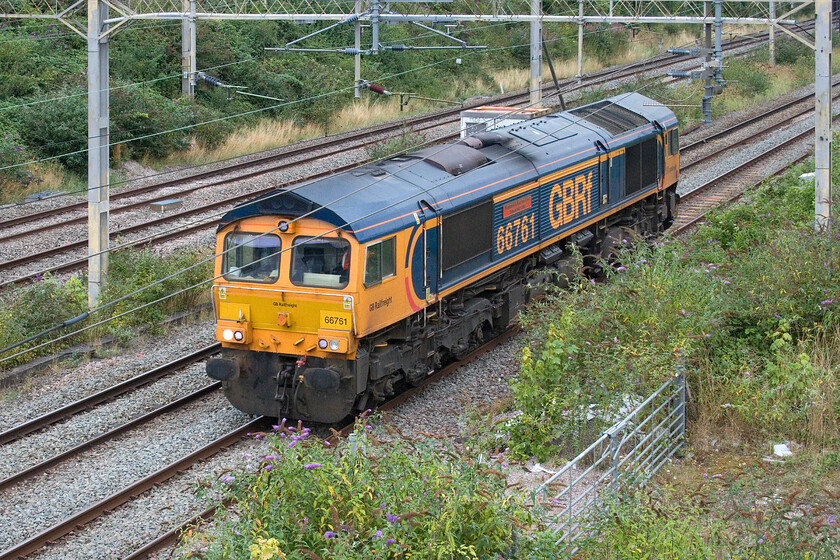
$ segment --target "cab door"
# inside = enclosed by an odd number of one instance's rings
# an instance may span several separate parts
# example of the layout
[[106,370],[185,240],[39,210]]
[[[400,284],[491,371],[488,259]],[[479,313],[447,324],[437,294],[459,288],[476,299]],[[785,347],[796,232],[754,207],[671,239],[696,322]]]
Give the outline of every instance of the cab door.
[[424,199],[420,204],[420,216],[422,227],[424,264],[423,271],[425,300],[428,304],[436,302],[439,284],[439,252],[441,223],[438,212]]

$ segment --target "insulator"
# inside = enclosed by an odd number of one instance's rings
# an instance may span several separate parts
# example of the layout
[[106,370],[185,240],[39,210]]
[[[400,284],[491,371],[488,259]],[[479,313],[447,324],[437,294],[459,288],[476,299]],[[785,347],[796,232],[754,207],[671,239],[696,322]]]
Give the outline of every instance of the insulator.
[[389,95],[390,93],[381,86],[376,84],[369,84],[368,89],[373,92],[382,95]]
[[197,77],[203,81],[207,84],[212,87],[219,87],[223,85],[221,80],[203,73],[197,73]]
[[362,14],[353,14],[344,19],[342,23],[349,24],[349,23],[353,23],[359,20],[360,19]]
[[363,53],[366,52],[361,49],[351,48],[353,47],[350,47],[346,48],[342,51],[345,54],[350,55],[365,54]]
[[400,45],[392,45],[388,48],[393,51],[403,51],[407,50],[407,49],[406,45],[402,44],[398,44]]

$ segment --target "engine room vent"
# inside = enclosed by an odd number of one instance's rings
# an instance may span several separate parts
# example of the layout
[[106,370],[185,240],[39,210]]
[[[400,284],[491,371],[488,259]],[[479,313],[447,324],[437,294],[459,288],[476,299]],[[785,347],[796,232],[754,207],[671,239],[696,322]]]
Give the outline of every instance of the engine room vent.
[[487,158],[479,151],[463,144],[451,144],[453,145],[429,147],[407,155],[409,157],[421,159],[449,174],[456,175],[469,171],[487,163]]
[[606,130],[613,135],[629,131],[649,123],[647,119],[636,113],[609,101],[603,101],[570,110],[569,113],[598,126]]

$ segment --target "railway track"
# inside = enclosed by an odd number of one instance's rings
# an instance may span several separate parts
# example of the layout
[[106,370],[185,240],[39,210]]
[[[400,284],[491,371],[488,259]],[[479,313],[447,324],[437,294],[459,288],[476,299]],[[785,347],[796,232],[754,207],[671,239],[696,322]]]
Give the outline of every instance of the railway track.
[[[80,530],[86,525],[155,487],[177,476],[196,464],[234,445],[251,433],[269,428],[267,419],[261,417],[251,421],[160,469],[126,486],[122,489],[46,528],[1,552],[0,560],[22,558],[34,553],[72,532]],[[26,479],[55,467],[59,464],[141,423],[219,388],[220,383],[213,383],[192,394],[172,402],[128,423],[26,470],[0,481],[0,490],[4,490]],[[383,411],[392,410],[413,396],[423,391],[430,385],[451,374],[468,363],[492,350],[519,331],[516,327],[480,347],[461,360],[447,366],[428,378],[419,386],[411,389],[380,406],[377,410]],[[185,521],[180,525],[165,532],[128,555],[126,559],[144,558],[153,553],[176,543],[182,531],[200,520],[211,517],[218,506],[214,506]],[[172,364],[181,364],[199,359],[199,352],[178,360]],[[43,417],[60,418],[67,406]],[[124,390],[119,385],[108,390],[112,395]],[[340,431],[346,435],[353,427],[352,421]],[[101,402],[101,397],[95,397],[87,402]],[[202,352],[212,352],[212,347],[208,347]]]
[[[186,184],[186,188],[176,193],[167,193],[166,198],[178,197],[205,189],[248,179],[311,162],[326,155],[297,157],[313,150],[335,147],[337,151],[345,150],[347,142],[364,139],[355,149],[380,142],[382,136],[410,127],[415,131],[422,131],[456,122],[460,108],[446,109],[405,121],[376,126],[357,133],[292,148],[251,161],[235,163],[193,175],[114,194],[111,200],[117,200]],[[269,188],[257,190],[187,210],[119,229],[110,234],[113,239],[137,234],[145,230],[181,222],[169,231],[135,239],[132,243],[147,244],[158,244],[202,230],[221,213],[222,209],[285,185],[273,185]],[[49,224],[38,224],[59,212],[63,214],[86,208],[86,202],[66,206],[58,210],[50,210],[0,222],[0,229],[6,229],[25,222],[35,228],[0,235],[0,242],[17,240],[36,233],[40,236],[49,231],[85,222],[87,216],[79,216]],[[657,60],[630,64],[593,73],[584,83],[578,84],[573,80],[564,80],[562,86],[589,87],[628,76],[643,70],[654,70],[689,58],[681,55],[666,55]],[[79,240],[17,258],[9,259],[0,264],[0,271],[11,271],[50,257],[84,249],[88,242]],[[73,260],[8,279],[0,283],[0,288],[31,279],[47,272],[56,274],[71,272],[83,268],[87,262],[84,256]],[[154,197],[129,203],[111,210],[112,214],[137,210],[160,198]],[[491,102],[513,104],[527,100],[527,92],[518,92],[496,98]],[[731,42],[729,49],[738,48],[761,41],[761,39],[743,38]],[[352,167],[362,162],[309,176],[315,178]],[[184,224],[183,220],[203,215],[194,221]],[[448,140],[458,136],[453,134],[440,139]],[[208,183],[195,185],[200,180]],[[371,140],[371,134],[379,135]]]

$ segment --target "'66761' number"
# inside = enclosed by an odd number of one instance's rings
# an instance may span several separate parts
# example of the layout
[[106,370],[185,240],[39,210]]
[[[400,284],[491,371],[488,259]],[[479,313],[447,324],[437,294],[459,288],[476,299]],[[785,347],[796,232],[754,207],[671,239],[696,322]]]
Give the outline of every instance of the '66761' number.
[[496,241],[498,254],[502,254],[530,241],[536,237],[535,212],[529,215],[523,216],[506,224],[498,228]]

